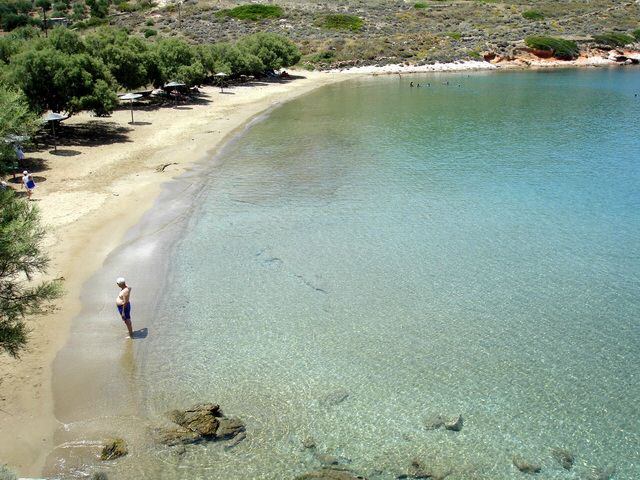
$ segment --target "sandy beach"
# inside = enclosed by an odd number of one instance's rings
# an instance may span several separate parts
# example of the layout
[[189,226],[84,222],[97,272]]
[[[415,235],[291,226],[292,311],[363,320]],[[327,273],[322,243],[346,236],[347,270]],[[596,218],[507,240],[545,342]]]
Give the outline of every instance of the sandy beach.
[[222,95],[216,87],[205,87],[198,102],[164,107],[159,109],[134,111],[136,125],[129,125],[131,118],[129,109],[118,110],[107,118],[96,118],[87,113],[76,115],[64,123],[69,126],[92,124],[100,131],[109,130],[114,137],[112,141],[80,142],[68,146],[63,138],[55,156],[50,151],[26,152],[26,160],[35,160],[44,167],[35,173],[38,186],[34,197],[49,231],[45,247],[51,258],[50,277],[64,277],[65,296],[58,302],[55,314],[31,320],[32,333],[28,348],[19,361],[3,356],[0,360],[0,442],[1,460],[25,476],[40,474],[45,458],[54,447],[53,432],[61,424],[55,419],[51,380],[51,363],[68,337],[71,321],[80,311],[79,290],[91,273],[99,269],[107,255],[118,245],[127,231],[153,203],[160,190],[160,185],[185,171],[193,163],[211,158],[228,137],[250,119],[277,103],[284,102],[319,87],[349,77],[305,71],[300,78],[282,83],[256,83],[227,90]]
[[[353,77],[344,73],[296,72],[301,77],[284,83],[255,83],[250,86],[236,86],[223,93],[214,87],[204,87],[199,102],[135,111],[135,125],[130,125],[130,111],[126,108],[115,112],[109,118],[95,118],[84,112],[64,122],[70,126],[92,125],[111,136],[111,141],[80,141],[68,143],[63,138],[57,156],[48,151],[26,152],[27,159],[36,160],[43,167],[35,172],[38,186],[34,195],[49,233],[45,248],[53,259],[49,272],[52,277],[64,277],[65,294],[54,314],[30,322],[33,331],[28,348],[19,360],[0,357],[0,459],[24,476],[39,476],[48,455],[56,447],[53,433],[61,425],[54,412],[54,398],[51,381],[51,364],[68,338],[72,319],[77,316],[81,308],[79,293],[86,280],[103,265],[104,260],[121,242],[127,232],[153,204],[163,184],[188,170],[195,163],[211,159],[228,138],[252,118],[274,105],[304,94],[322,86]],[[540,61],[539,64],[502,64],[498,66],[485,62],[469,64],[450,64],[445,68],[434,69],[370,67],[347,70],[349,74],[376,74],[540,67],[554,67],[561,62]],[[611,65],[615,62],[603,60],[599,63],[579,61],[569,66]]]

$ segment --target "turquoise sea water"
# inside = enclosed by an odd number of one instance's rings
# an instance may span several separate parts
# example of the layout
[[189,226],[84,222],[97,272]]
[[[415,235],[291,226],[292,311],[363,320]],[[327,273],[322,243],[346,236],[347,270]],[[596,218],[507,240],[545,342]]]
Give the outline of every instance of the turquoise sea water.
[[[112,468],[119,478],[285,479],[320,467],[323,454],[335,456],[353,471],[372,479],[391,479],[408,471],[412,459],[419,459],[449,479],[524,479],[511,462],[515,454],[541,464],[544,479],[640,478],[640,320],[640,96],[640,70],[601,70],[412,76],[363,79],[332,86],[279,107],[228,147],[206,178],[194,212],[170,260],[170,288],[135,359],[144,415],[153,418],[172,408],[210,400],[247,422],[247,440],[228,451],[221,444],[189,446],[183,456],[152,448],[136,460]],[[435,414],[464,417],[462,431],[426,430],[424,421]],[[576,457],[573,469],[565,470],[553,459],[552,448],[566,448]],[[306,437],[316,440],[316,453],[301,447]],[[432,86],[409,89],[410,80]]]

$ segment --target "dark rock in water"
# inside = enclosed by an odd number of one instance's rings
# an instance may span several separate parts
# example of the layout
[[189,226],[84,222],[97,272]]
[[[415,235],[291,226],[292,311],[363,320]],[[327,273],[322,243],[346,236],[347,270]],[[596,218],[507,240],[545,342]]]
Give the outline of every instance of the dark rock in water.
[[[164,427],[157,430],[157,441],[162,444],[170,446],[192,444],[207,440],[226,440],[233,439],[245,431],[245,424],[238,419],[225,417],[217,404],[200,404],[185,410],[175,410],[168,413],[168,417],[179,426]],[[239,443],[242,439],[238,439],[235,444]]]
[[339,404],[343,402],[350,396],[350,392],[344,389],[338,389],[338,390],[331,392],[326,395],[321,399],[321,403],[327,406],[334,406]]
[[332,455],[326,454],[316,454],[315,457],[318,461],[326,465],[339,465],[340,461],[338,457]]
[[518,468],[521,472],[531,474],[540,472],[542,469],[541,465],[534,463],[530,462],[521,456],[515,454],[512,459],[513,464]]
[[203,436],[211,436],[216,435],[219,425],[218,417],[222,417],[220,410],[220,406],[216,404],[200,404],[185,410],[174,410],[168,414],[169,418],[175,423],[187,429],[197,433]]
[[440,428],[444,426],[446,420],[440,415],[435,415],[428,418],[424,421],[425,428],[428,430],[435,430]]
[[96,472],[91,476],[91,480],[108,480],[108,477],[106,473],[104,472]]
[[215,432],[216,438],[221,439],[230,439],[237,436],[245,431],[245,426],[242,421],[236,418],[228,418],[224,417],[219,419],[219,424],[218,428]]
[[167,428],[162,428],[157,430],[157,441],[162,444],[169,446],[183,445],[196,443],[202,440],[204,438],[197,433],[182,427],[171,427]]
[[359,476],[345,469],[333,468],[326,468],[320,470],[304,474],[296,477],[295,480],[366,480],[364,476]]
[[312,437],[307,437],[303,439],[302,444],[303,448],[306,449],[315,449],[317,445],[315,439]]
[[422,479],[443,480],[452,473],[450,471],[444,472],[437,472],[433,469],[425,465],[424,463],[417,459],[414,459],[411,464],[409,468],[409,472],[407,474],[403,474],[396,477],[398,479]]
[[225,446],[225,449],[230,449],[235,447],[245,439],[246,439],[246,432],[243,431],[238,434],[230,441],[228,445]]
[[463,423],[463,418],[460,416],[458,416],[444,423],[444,425],[445,429],[453,431],[459,431],[462,429]]
[[184,445],[178,445],[174,451],[175,454],[179,456],[186,454],[186,449]]
[[566,470],[571,470],[573,466],[575,459],[572,453],[565,449],[561,448],[554,448],[552,451],[552,457]]
[[608,467],[606,468],[597,468],[592,471],[587,478],[587,480],[610,480],[614,475],[616,470],[615,467]]
[[128,454],[127,444],[126,444],[125,440],[118,438],[114,439],[111,439],[106,442],[102,450],[101,455],[101,460],[105,461],[119,458]]

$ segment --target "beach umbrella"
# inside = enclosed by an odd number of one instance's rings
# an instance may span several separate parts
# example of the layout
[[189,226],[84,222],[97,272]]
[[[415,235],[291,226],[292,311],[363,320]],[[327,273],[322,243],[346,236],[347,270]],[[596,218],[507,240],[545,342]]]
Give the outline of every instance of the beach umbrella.
[[44,117],[44,121],[51,123],[52,127],[52,131],[54,140],[54,151],[58,152],[57,151],[57,146],[55,130],[55,122],[64,120],[68,118],[68,116],[62,115],[58,113],[52,112],[51,112]]
[[218,80],[220,82],[221,94],[223,91],[224,84],[223,81],[226,76],[227,78],[227,74],[223,72],[218,72],[220,73],[215,74],[215,76]]
[[186,86],[186,84],[178,82],[173,81],[164,85],[164,88],[169,88],[182,87]]
[[132,93],[128,93],[118,97],[122,100],[130,100],[131,108],[131,124],[135,123],[134,122],[133,111],[133,100],[139,98],[143,97],[142,96],[141,94]]

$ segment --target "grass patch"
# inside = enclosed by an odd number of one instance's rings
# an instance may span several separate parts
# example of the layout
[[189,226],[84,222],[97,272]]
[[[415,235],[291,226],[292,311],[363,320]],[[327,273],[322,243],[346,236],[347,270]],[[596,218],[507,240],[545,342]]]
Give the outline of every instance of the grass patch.
[[159,33],[157,31],[151,28],[149,28],[145,30],[144,33],[145,38],[149,38],[150,37],[155,36]]
[[626,45],[634,42],[634,38],[632,36],[621,33],[611,32],[595,35],[594,34],[593,38],[597,43],[606,45],[614,47],[622,47]]
[[425,3],[417,2],[419,3],[415,3],[413,7],[416,9],[424,9],[428,8],[428,5]]
[[553,56],[558,59],[569,60],[576,58],[579,54],[579,47],[575,41],[566,40],[561,38],[541,36],[530,36],[525,38],[525,44],[530,48],[541,50],[549,51],[553,52]]
[[637,30],[632,31],[632,35],[636,40],[640,40],[640,29],[635,29]]
[[459,32],[447,32],[446,35],[447,36],[455,40],[459,40],[462,38],[462,34]]
[[275,18],[280,18],[284,15],[284,11],[281,6],[273,5],[250,4],[248,5],[243,5],[230,9],[221,10],[215,14],[218,16],[226,16],[242,20],[246,20],[257,21],[262,19]]
[[530,10],[522,13],[522,17],[529,20],[542,20],[546,17],[545,16],[542,12],[535,10]]
[[319,24],[322,28],[337,30],[350,30],[356,32],[361,30],[363,25],[363,20],[358,16],[346,14],[329,14],[331,15],[326,15],[320,19]]

